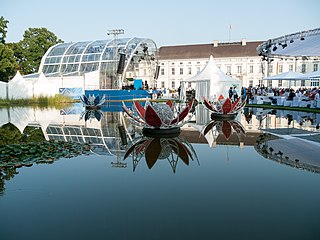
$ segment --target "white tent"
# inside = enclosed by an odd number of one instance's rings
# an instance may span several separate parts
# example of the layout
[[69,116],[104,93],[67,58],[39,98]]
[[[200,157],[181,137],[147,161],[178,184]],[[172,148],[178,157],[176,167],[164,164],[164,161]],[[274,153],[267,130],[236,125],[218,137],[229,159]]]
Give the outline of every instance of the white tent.
[[305,75],[301,73],[290,71],[286,72],[276,75],[272,76],[270,76],[263,79],[265,80],[298,80],[305,79]]
[[33,88],[34,96],[54,96],[54,95],[59,93],[55,84],[49,81],[43,73],[40,73],[39,78],[33,84]]
[[16,99],[31,98],[32,96],[32,92],[31,85],[27,83],[23,77],[21,75],[19,71],[17,71],[17,72],[13,79],[8,82],[8,90],[9,94],[8,95],[9,99]]
[[241,80],[236,79],[228,76],[219,69],[216,65],[214,60],[211,55],[208,62],[201,72],[192,77],[185,80],[181,82],[181,93],[180,95],[182,99],[185,99],[187,84],[191,82],[196,83],[196,89],[195,87],[196,94],[195,99],[202,101],[204,97],[210,100],[216,100],[222,94],[226,99],[228,96],[228,92],[229,88],[235,86],[239,96],[241,89]]
[[313,71],[315,72],[308,73],[304,75],[304,78],[307,79],[320,78],[320,71]]
[[5,99],[7,96],[7,88],[8,84],[5,82],[0,81],[0,98]]

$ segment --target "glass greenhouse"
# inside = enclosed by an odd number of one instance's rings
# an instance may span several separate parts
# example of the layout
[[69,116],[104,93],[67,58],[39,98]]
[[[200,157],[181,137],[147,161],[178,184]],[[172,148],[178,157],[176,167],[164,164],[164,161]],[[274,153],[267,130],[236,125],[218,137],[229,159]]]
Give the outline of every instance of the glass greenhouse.
[[139,66],[140,62],[144,62],[146,66],[154,69],[157,62],[157,48],[155,42],[150,39],[133,37],[135,38],[116,38],[108,40],[103,40],[69,43],[62,43],[52,46],[43,57],[39,69],[39,73],[43,72],[46,77],[50,78],[59,77],[57,78],[82,76],[87,73],[96,72],[96,76],[98,76],[100,88],[117,88],[115,81],[124,80],[127,71],[132,71]]

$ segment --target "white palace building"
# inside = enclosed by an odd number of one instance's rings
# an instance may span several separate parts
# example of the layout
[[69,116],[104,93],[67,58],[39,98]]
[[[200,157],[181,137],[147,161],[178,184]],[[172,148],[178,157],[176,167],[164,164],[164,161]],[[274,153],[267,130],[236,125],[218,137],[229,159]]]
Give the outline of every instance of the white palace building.
[[[159,52],[159,63],[160,67],[159,76],[157,80],[157,88],[177,89],[182,81],[200,72],[209,60],[210,55],[212,55],[218,67],[225,73],[230,76],[241,80],[243,86],[247,87],[252,86],[287,87],[283,81],[271,81],[263,80],[266,76],[271,76],[290,71],[303,73],[307,73],[319,70],[320,58],[297,58],[293,57],[281,58],[274,58],[270,61],[266,61],[257,53],[257,47],[263,42],[259,41],[247,42],[245,38],[238,42],[224,42],[214,41],[208,44],[188,45],[166,46],[160,47]],[[308,87],[319,86],[319,80],[301,80],[295,82],[296,86],[291,87]]]

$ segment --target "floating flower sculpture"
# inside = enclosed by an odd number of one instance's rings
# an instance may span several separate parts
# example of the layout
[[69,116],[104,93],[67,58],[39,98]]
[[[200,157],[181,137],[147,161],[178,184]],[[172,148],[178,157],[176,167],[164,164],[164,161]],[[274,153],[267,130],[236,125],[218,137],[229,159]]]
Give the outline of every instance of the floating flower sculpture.
[[211,117],[214,119],[234,119],[240,110],[245,106],[246,100],[241,101],[241,98],[238,98],[233,104],[229,97],[225,99],[223,98],[219,98],[219,100],[214,104],[210,103],[205,97],[204,99],[204,104],[209,111],[212,112]]
[[84,95],[80,97],[80,100],[86,108],[99,108],[104,104],[105,100],[105,96],[104,95],[101,99],[100,95],[94,96],[96,95],[89,95],[88,97],[85,95]]
[[233,131],[237,134],[238,137],[238,139],[241,134],[245,135],[245,130],[243,126],[239,121],[233,120],[214,120],[210,122],[203,128],[202,133],[205,137],[211,129],[211,131],[215,131],[218,133],[218,137],[221,134],[223,134],[228,141]]
[[134,108],[137,113],[137,116],[131,111],[123,104],[123,108],[126,113],[137,123],[143,126],[147,133],[149,131],[155,134],[169,132],[160,130],[170,130],[180,132],[180,126],[183,125],[182,121],[187,117],[193,106],[194,100],[191,100],[182,111],[176,112],[172,102],[170,100],[165,103],[154,103],[146,102],[145,107],[142,106],[138,101],[134,101],[133,104]]
[[155,164],[158,160],[167,159],[172,168],[175,173],[177,165],[179,158],[187,165],[189,165],[190,160],[197,160],[198,162],[197,156],[191,144],[179,137],[169,138],[164,138],[154,137],[156,138],[148,137],[143,137],[136,140],[132,146],[128,148],[125,154],[124,159],[125,160],[132,154],[133,166],[133,171],[135,171],[136,167],[140,161],[144,157],[146,161],[148,168],[151,169]]

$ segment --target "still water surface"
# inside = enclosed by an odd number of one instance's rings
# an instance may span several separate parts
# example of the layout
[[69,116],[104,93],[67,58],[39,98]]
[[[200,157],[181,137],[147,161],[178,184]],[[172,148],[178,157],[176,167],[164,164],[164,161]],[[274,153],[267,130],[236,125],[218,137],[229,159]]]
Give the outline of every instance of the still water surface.
[[[52,164],[34,164],[32,167],[17,168],[18,173],[9,181],[5,181],[5,189],[0,197],[0,239],[320,239],[319,216],[320,215],[320,173],[279,163],[258,153],[256,145],[249,144],[242,147],[231,142],[229,145],[218,141],[214,148],[212,144],[191,142],[198,160],[190,160],[189,165],[179,160],[174,172],[167,159],[157,161],[150,170],[144,158],[137,165],[130,157],[123,161],[123,154],[115,154],[110,147],[110,152],[106,154],[96,151],[93,154],[81,155],[72,158],[61,158]],[[272,123],[256,121],[256,112],[254,112],[252,122],[243,122],[247,130],[249,127],[254,128],[254,125],[269,126],[272,128]],[[56,121],[55,123],[47,123],[47,127],[76,124],[77,120]],[[82,123],[77,116],[78,124],[88,128],[105,124],[102,119],[100,123],[92,122]],[[296,126],[316,131],[316,122],[309,124],[306,122],[301,127],[298,121],[295,121]],[[260,132],[259,126],[255,127],[255,132]],[[120,168],[114,163],[122,163]],[[286,117],[283,120],[288,126]],[[104,114],[104,118],[112,118]]]

